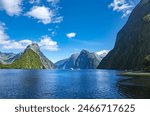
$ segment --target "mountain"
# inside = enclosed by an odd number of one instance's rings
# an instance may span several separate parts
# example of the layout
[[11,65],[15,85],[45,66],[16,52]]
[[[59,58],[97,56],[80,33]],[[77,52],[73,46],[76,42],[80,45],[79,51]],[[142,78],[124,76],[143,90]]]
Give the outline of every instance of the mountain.
[[82,50],[80,53],[72,54],[69,58],[56,62],[55,64],[58,69],[95,69],[98,65],[104,56],[105,56],[107,55],[103,52],[100,52],[102,53],[98,55],[97,53],[90,53],[90,52],[86,50]]
[[55,67],[53,63],[41,52],[39,47],[38,44],[34,43],[32,44],[26,47],[28,48],[25,49],[30,49],[34,51],[40,58],[40,60],[43,65],[45,69],[54,69]]
[[10,64],[4,64],[0,63],[0,68],[7,68],[22,69],[52,69],[54,68],[54,64],[46,58],[40,50],[39,46],[37,44],[33,43],[34,44],[29,45],[20,56],[21,57],[19,57]]
[[20,54],[8,53],[4,53],[0,52],[0,62],[6,64],[11,64],[14,60],[20,56]]
[[78,69],[95,69],[98,65],[100,63],[100,59],[98,55],[95,53],[90,53],[90,52],[86,50],[82,50],[79,55],[75,63],[75,68]]
[[56,67],[59,69],[73,69],[71,68],[75,69],[75,62],[77,58],[79,55],[77,52],[76,54],[72,54],[69,58],[62,60],[59,61],[55,63]]
[[117,36],[116,42],[114,48],[109,53],[100,63],[98,67],[98,68],[113,69],[120,69],[135,70],[139,70],[143,69],[143,66],[145,57],[149,55],[150,53],[150,0],[141,0],[140,2],[135,8],[131,14],[127,22],[124,27],[120,30]]

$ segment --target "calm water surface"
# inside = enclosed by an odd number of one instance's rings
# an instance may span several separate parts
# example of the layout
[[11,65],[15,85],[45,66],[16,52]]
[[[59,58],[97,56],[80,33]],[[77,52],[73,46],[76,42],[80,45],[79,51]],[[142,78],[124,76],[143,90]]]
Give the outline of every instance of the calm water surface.
[[[119,98],[150,98],[150,89],[149,87],[137,86],[131,86],[131,84],[119,84],[121,82],[128,79],[128,82],[130,82],[130,78],[126,77],[118,76],[116,75],[120,72],[118,71],[106,70],[72,70],[74,71],[68,70],[0,70],[0,98],[5,98],[11,99],[9,98],[26,99],[42,99],[46,98],[63,99],[71,99],[69,98],[78,99],[76,98],[83,99],[87,99],[112,98],[116,99]],[[143,82],[148,80],[145,80],[143,77]],[[132,83],[133,80],[131,78],[131,83]]]

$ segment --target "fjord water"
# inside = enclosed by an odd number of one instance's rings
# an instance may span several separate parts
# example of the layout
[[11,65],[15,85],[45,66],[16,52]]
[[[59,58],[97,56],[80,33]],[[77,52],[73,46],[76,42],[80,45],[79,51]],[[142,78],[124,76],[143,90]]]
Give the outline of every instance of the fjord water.
[[149,98],[150,96],[150,88],[146,87],[140,87],[128,86],[119,84],[122,80],[129,79],[126,77],[118,76],[119,71],[107,70],[0,70],[0,98],[8,99],[12,98],[13,99],[46,99],[44,98],[53,99],[78,99],[76,98],[83,99],[95,99],[104,98],[102,99],[111,98],[116,98],[114,99],[121,98]]

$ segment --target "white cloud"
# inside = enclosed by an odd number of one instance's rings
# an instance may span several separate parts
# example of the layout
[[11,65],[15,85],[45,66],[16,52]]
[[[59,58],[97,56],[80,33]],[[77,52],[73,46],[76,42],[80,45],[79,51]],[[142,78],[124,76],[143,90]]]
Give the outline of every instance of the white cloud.
[[125,0],[113,0],[113,2],[108,6],[113,8],[113,11],[122,12],[123,12],[123,13],[122,17],[126,17],[129,13],[130,14],[134,6],[130,1],[130,3]]
[[71,33],[66,34],[67,37],[70,38],[74,38],[76,35],[77,34],[73,32]]
[[36,19],[40,20],[37,22],[41,22],[45,24],[52,23],[52,19],[54,14],[52,13],[54,12],[47,7],[43,6],[34,6],[30,11],[26,13],[27,16],[32,17],[35,19]]
[[22,6],[22,0],[0,0],[0,8],[1,10],[5,10],[8,15],[11,16],[16,15],[20,15],[20,14],[22,11],[21,4]]
[[41,0],[29,0],[29,3],[32,4],[39,4]]
[[9,37],[5,32],[5,23],[0,22],[0,44],[4,44],[8,43],[8,39]]
[[[14,41],[16,40],[8,40],[6,44],[6,41],[5,44],[1,45],[3,44],[0,44],[2,49],[9,50],[10,50],[25,49],[29,44],[33,43],[33,41],[29,40],[25,39],[27,40]],[[51,51],[57,51],[58,50],[58,46],[56,41],[54,41],[48,36],[42,36],[41,40],[39,42],[35,41],[34,40],[34,43],[38,43],[38,45],[39,45],[41,49]]]
[[[9,50],[13,49],[11,50],[24,49],[30,44],[33,43],[33,42],[32,40],[24,39],[25,40],[16,41],[9,38],[9,37],[5,32],[5,25],[4,23],[0,23],[0,48],[2,49]],[[57,42],[52,40],[49,36],[45,35],[47,36],[42,36],[39,42],[38,41],[34,41],[35,42],[34,43],[38,43],[41,48],[47,50],[52,51],[56,51],[58,50],[58,46]]]
[[[45,24],[54,23],[59,23],[63,21],[63,17],[59,15],[58,10],[61,8],[59,7],[58,7],[57,3],[59,3],[59,0],[47,0],[48,3],[46,5],[48,6],[34,6],[26,13],[25,14],[26,16],[31,17],[38,20],[38,22],[41,22]],[[23,3],[24,0],[0,0],[0,10],[2,10],[6,11],[6,13],[10,16],[12,16],[17,15],[18,16],[22,13],[23,9],[22,7]],[[38,4],[42,1],[40,0],[29,0],[27,1],[31,4]],[[51,4],[48,4],[49,3]]]
[[63,17],[61,16],[57,17],[56,15],[55,20],[53,20],[53,23],[61,23],[63,21]]
[[48,0],[46,1],[50,3],[54,6],[56,6],[57,2],[58,4],[60,0]]
[[13,40],[12,41],[6,33],[5,30],[5,24],[4,23],[0,23],[0,47],[3,49],[22,49],[26,47],[26,45],[30,44],[31,43],[33,42],[30,40],[23,40],[16,42],[18,41]]
[[63,17],[62,16],[58,16],[56,11],[53,9],[51,9],[45,6],[33,6],[31,10],[25,14],[26,16],[31,17],[38,20],[38,22],[42,22],[43,24],[58,23],[62,22],[63,21]]
[[61,1],[59,0],[47,0],[47,2],[51,4],[49,4],[50,6],[53,10],[53,15],[54,13],[53,19],[53,23],[61,23],[63,20],[63,16],[60,16],[59,11],[58,13],[59,9],[60,9],[62,8],[58,6],[58,3]]
[[51,51],[57,51],[58,50],[58,46],[57,42],[52,40],[49,36],[45,35],[46,36],[42,36],[42,38],[39,43],[38,43],[42,50],[43,49]]
[[[4,43],[2,44],[0,43],[1,48],[6,50],[10,50],[25,49],[29,44],[33,43],[34,42],[33,41],[26,39],[27,40],[21,40],[19,41],[11,40],[10,39],[8,40]],[[35,42],[34,43],[38,43],[38,45],[39,45],[41,49],[51,51],[57,51],[58,50],[58,46],[57,42],[52,40],[49,36],[42,36],[41,40],[38,42],[39,41],[34,41]]]
[[20,40],[22,41],[9,40],[9,44],[4,44],[2,47],[2,48],[7,50],[14,49],[25,49],[27,45],[31,44],[33,42],[30,40]]
[[125,12],[124,13],[122,16],[122,18],[128,16],[132,11],[133,10],[128,10]]

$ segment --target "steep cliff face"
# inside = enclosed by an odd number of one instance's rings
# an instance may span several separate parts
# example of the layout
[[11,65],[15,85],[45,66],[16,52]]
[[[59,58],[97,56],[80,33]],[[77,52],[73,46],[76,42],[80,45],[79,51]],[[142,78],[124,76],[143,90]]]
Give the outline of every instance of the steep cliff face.
[[77,57],[78,59],[79,54],[77,52],[76,54],[72,54],[69,58],[62,60],[59,61],[55,63],[56,67],[59,69],[75,69],[75,64]]
[[102,51],[97,53],[86,51],[88,50],[82,50],[80,53],[72,54],[69,58],[59,61],[56,63],[55,64],[58,69],[96,69],[101,60],[107,55],[108,51]]
[[82,50],[79,55],[75,63],[76,70],[77,69],[95,69],[98,65],[100,62],[100,58],[98,57],[99,56],[94,53],[90,53],[90,52],[86,50]]
[[25,49],[31,49],[36,53],[37,53],[40,58],[41,61],[43,65],[46,69],[54,69],[55,67],[53,63],[41,52],[39,47],[38,44],[34,43],[32,44],[26,47],[28,48]]
[[110,51],[108,55],[102,60],[98,67],[98,68],[115,69],[127,69],[138,70],[143,68],[144,58],[148,55],[150,54],[150,0],[141,0],[140,2],[135,8],[131,14],[127,22],[123,28],[120,31],[117,36],[117,37],[114,49]]

